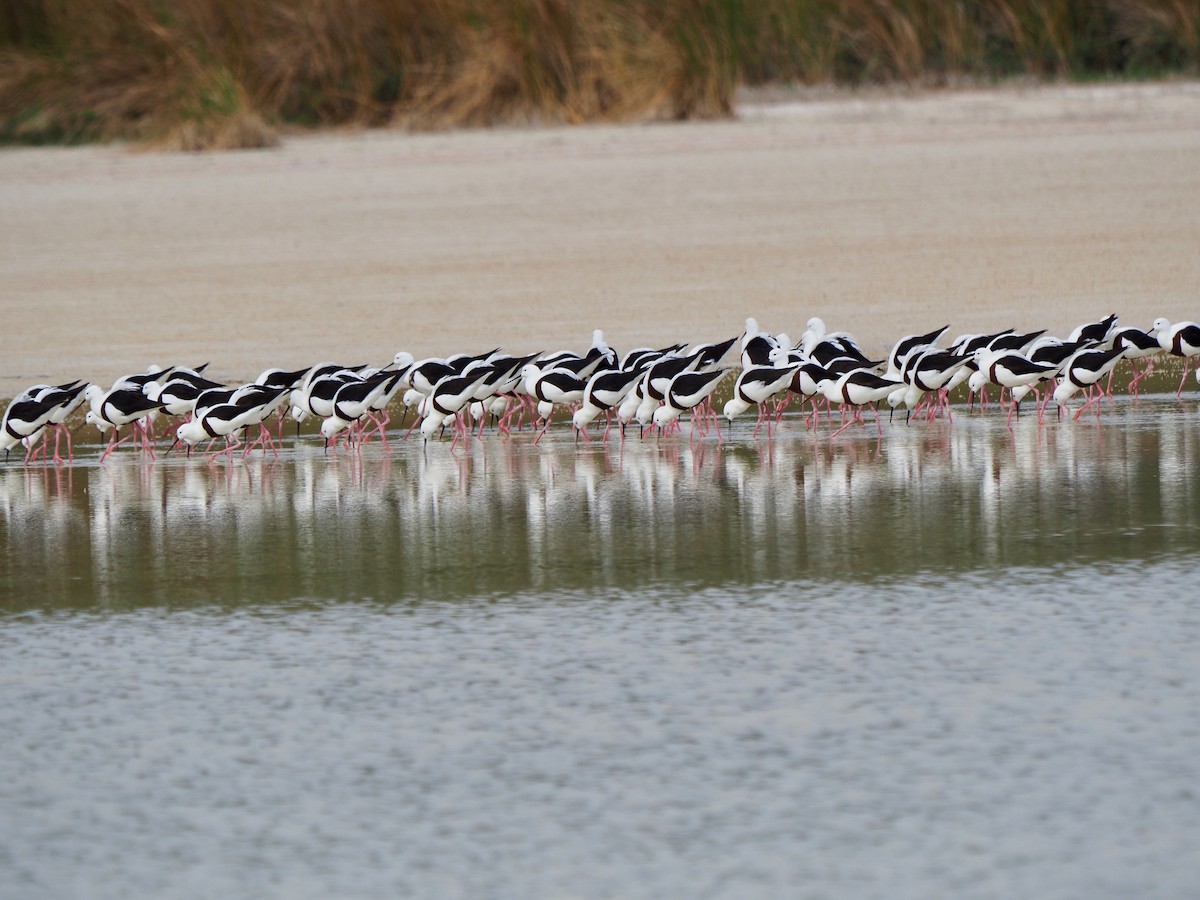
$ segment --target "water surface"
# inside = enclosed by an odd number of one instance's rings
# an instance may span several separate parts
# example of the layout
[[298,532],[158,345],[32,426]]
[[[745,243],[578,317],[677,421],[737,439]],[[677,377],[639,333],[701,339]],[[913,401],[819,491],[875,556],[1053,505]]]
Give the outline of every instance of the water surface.
[[454,456],[444,443],[339,458],[302,445],[279,459],[213,467],[179,458],[0,472],[0,736],[0,896],[373,896],[817,896],[1189,897],[1200,879],[1200,622],[1194,584],[1200,552],[1200,427],[1192,404],[1119,404],[1100,422],[1020,423],[1009,432],[994,415],[818,440],[793,421],[775,441],[589,443],[487,439]]

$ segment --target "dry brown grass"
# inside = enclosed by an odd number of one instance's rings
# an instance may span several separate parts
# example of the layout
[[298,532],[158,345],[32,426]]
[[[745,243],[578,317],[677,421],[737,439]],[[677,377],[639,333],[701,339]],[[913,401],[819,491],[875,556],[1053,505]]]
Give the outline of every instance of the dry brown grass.
[[738,83],[917,80],[964,75],[986,78],[1017,74],[1085,77],[1196,71],[1200,65],[1200,4],[1193,0],[982,0],[974,5],[927,0],[323,0],[9,0],[0,7],[0,139],[61,141],[136,138],[188,148],[267,145],[278,125],[396,124],[427,128],[520,121],[582,121],[727,115]]

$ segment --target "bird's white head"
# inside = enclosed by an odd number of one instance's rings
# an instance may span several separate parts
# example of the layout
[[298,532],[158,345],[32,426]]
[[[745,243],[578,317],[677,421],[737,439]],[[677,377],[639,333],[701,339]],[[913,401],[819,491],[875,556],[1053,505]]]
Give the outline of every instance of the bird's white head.
[[646,394],[642,399],[637,408],[635,416],[640,425],[650,425],[654,412],[659,404],[651,395]]
[[433,436],[446,422],[447,417],[435,411],[428,415],[426,415],[422,421],[420,429],[423,437],[427,439]]
[[206,433],[203,426],[199,420],[191,420],[180,425],[176,432],[176,437],[178,441],[189,446],[193,446],[205,437]]
[[323,437],[328,441],[347,428],[350,423],[336,416],[332,416],[323,420],[320,430]]
[[1154,321],[1149,333],[1153,335],[1170,330],[1171,325],[1170,321],[1164,317],[1159,317]]
[[723,406],[723,415],[731,422],[738,415],[748,409],[750,404],[738,397],[733,397]]
[[93,411],[89,411],[85,416],[85,423],[96,427],[102,434],[106,433],[113,426],[109,422],[101,417]]
[[84,398],[94,413],[99,416],[101,401],[105,394],[105,389],[99,385],[94,383],[88,385],[84,392]]
[[528,363],[521,367],[521,380],[526,393],[533,395],[536,381],[541,374],[541,370],[539,366],[533,363]]
[[968,381],[968,387],[971,392],[978,392],[987,382],[987,375],[982,371],[975,371],[970,377]]
[[660,428],[679,417],[681,411],[671,406],[665,405],[657,408],[654,412],[652,418],[653,425],[660,427]]
[[407,351],[399,351],[394,355],[393,364],[398,370],[413,365],[415,361],[414,356]]

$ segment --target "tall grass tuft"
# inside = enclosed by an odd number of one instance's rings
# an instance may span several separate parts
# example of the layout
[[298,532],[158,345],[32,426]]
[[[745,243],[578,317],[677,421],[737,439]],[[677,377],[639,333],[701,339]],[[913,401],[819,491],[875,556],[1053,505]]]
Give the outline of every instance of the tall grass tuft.
[[1200,72],[1200,4],[1193,0],[823,0],[150,0],[8,0],[0,6],[0,140],[65,142],[133,137],[190,148],[270,144],[276,127],[339,124],[433,128],[521,121],[573,122],[726,115],[738,84],[927,81],[955,77],[996,78],[1019,74],[1079,78]]

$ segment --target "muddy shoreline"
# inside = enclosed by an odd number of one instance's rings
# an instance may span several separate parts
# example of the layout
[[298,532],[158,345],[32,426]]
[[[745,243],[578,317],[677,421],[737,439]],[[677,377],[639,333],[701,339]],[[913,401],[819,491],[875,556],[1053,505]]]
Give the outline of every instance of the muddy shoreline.
[[517,351],[585,346],[598,327],[615,347],[717,339],[739,332],[746,316],[798,338],[809,316],[818,315],[878,350],[901,334],[950,322],[954,333],[1011,326],[1064,332],[1079,321],[1112,311],[1145,328],[1156,316],[1197,319],[1200,312],[1200,84],[1164,84],[784,96],[743,104],[738,121],[420,134],[369,132],[287,138],[278,150],[201,155],[135,152],[119,147],[0,150],[0,298],[7,342],[0,366],[0,396],[32,383],[84,378],[101,382],[151,364],[210,362],[213,375],[249,379],[264,368],[331,359],[382,364],[401,348],[422,356],[501,346]]

